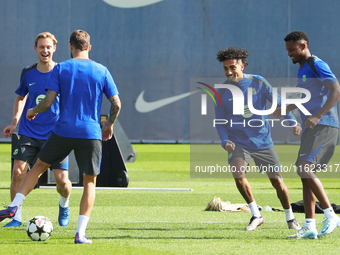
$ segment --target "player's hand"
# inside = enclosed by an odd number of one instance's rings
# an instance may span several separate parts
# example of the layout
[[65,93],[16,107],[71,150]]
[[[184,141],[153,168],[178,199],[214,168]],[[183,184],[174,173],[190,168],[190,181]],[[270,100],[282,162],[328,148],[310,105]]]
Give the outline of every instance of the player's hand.
[[235,144],[231,141],[230,141],[226,143],[224,147],[226,151],[227,150],[229,153],[235,150]]
[[308,118],[307,118],[305,122],[304,121],[304,126],[307,128],[313,129],[319,122],[321,118],[322,117],[312,116]]
[[281,107],[278,107],[272,114],[275,118],[280,119],[282,118],[281,113]]
[[102,140],[105,141],[110,140],[112,138],[113,134],[113,125],[111,124],[107,124],[109,123],[105,122],[102,128]]
[[[282,108],[280,107],[278,107],[272,114],[275,118],[280,119],[283,117],[285,116],[281,114],[281,112]],[[287,108],[289,107],[286,107],[286,115],[291,111]]]
[[292,132],[294,135],[295,136],[297,136],[301,134],[302,128],[300,125],[295,125],[297,126],[293,126],[290,128]]
[[5,128],[3,131],[4,136],[7,138],[12,136],[12,134],[16,127],[17,126],[12,124],[6,127]]
[[28,109],[26,116],[27,119],[30,120],[34,119],[36,116],[38,114],[33,112],[33,108],[29,108],[31,109]]

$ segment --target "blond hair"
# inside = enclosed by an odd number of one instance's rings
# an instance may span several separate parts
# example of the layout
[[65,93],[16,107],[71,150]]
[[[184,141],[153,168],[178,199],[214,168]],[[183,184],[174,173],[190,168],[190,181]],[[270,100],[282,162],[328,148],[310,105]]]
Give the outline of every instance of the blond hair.
[[53,34],[49,32],[43,32],[39,34],[38,34],[36,38],[35,39],[35,46],[37,46],[38,40],[41,38],[50,38],[53,42],[54,45],[56,45],[58,41],[57,40]]

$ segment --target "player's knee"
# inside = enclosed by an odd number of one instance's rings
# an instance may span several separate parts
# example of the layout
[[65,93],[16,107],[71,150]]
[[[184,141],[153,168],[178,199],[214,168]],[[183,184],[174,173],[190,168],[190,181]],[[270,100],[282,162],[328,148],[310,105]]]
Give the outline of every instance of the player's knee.
[[313,178],[315,176],[313,172],[308,170],[300,170],[302,171],[298,171],[298,174],[300,178],[304,179],[309,178]]
[[13,178],[17,180],[25,179],[24,178],[26,174],[26,171],[19,168],[14,168],[13,171]]
[[245,186],[247,182],[245,178],[234,178],[235,182],[237,186]]
[[270,180],[272,185],[275,189],[279,189],[281,190],[285,189],[285,185],[282,178],[273,178],[271,179]]
[[70,183],[69,179],[65,178],[57,178],[56,181],[57,185],[62,188],[67,188],[70,184]]

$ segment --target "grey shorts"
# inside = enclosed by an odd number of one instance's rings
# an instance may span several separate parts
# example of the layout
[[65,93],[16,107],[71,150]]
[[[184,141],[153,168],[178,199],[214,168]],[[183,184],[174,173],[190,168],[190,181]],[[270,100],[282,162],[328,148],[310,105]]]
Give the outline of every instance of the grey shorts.
[[338,129],[334,127],[327,126],[321,125],[317,125],[312,129],[306,129],[301,138],[301,143],[296,163],[296,167],[300,165],[300,161],[306,161],[314,164],[316,168],[321,169],[327,168],[327,165],[332,157],[334,153],[338,136]]
[[241,158],[246,161],[249,165],[253,157],[256,166],[258,167],[260,173],[264,170],[267,172],[276,172],[281,170],[279,159],[275,150],[274,147],[268,148],[270,149],[259,150],[255,150],[245,149],[241,147],[236,145],[234,151],[228,154],[228,159],[229,165],[233,159],[237,158]]
[[[39,153],[46,142],[46,140],[37,139],[29,137],[24,135],[20,135],[12,156],[12,159],[15,159],[23,161],[29,163],[32,167],[35,163],[37,158],[38,153]],[[68,166],[69,162],[67,154],[66,157],[63,158],[59,161],[55,161],[51,165],[50,169],[59,169],[68,170]]]
[[62,159],[66,156],[74,149],[75,158],[78,165],[79,170],[85,175],[92,175],[97,176],[100,172],[100,167],[102,151],[102,141],[100,140],[89,139],[73,138],[68,138],[59,136],[52,132],[45,145],[42,149],[38,155],[39,159],[46,163],[54,162]]

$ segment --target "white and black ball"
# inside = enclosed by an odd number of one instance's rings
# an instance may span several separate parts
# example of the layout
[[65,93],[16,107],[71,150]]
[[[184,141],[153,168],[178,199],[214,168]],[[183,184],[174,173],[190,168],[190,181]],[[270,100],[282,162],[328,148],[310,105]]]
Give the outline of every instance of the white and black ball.
[[38,216],[34,217],[30,220],[29,221],[26,228],[26,231],[31,240],[36,241],[45,241],[49,239],[50,238],[53,231],[53,226],[50,220],[47,218],[43,216]]

